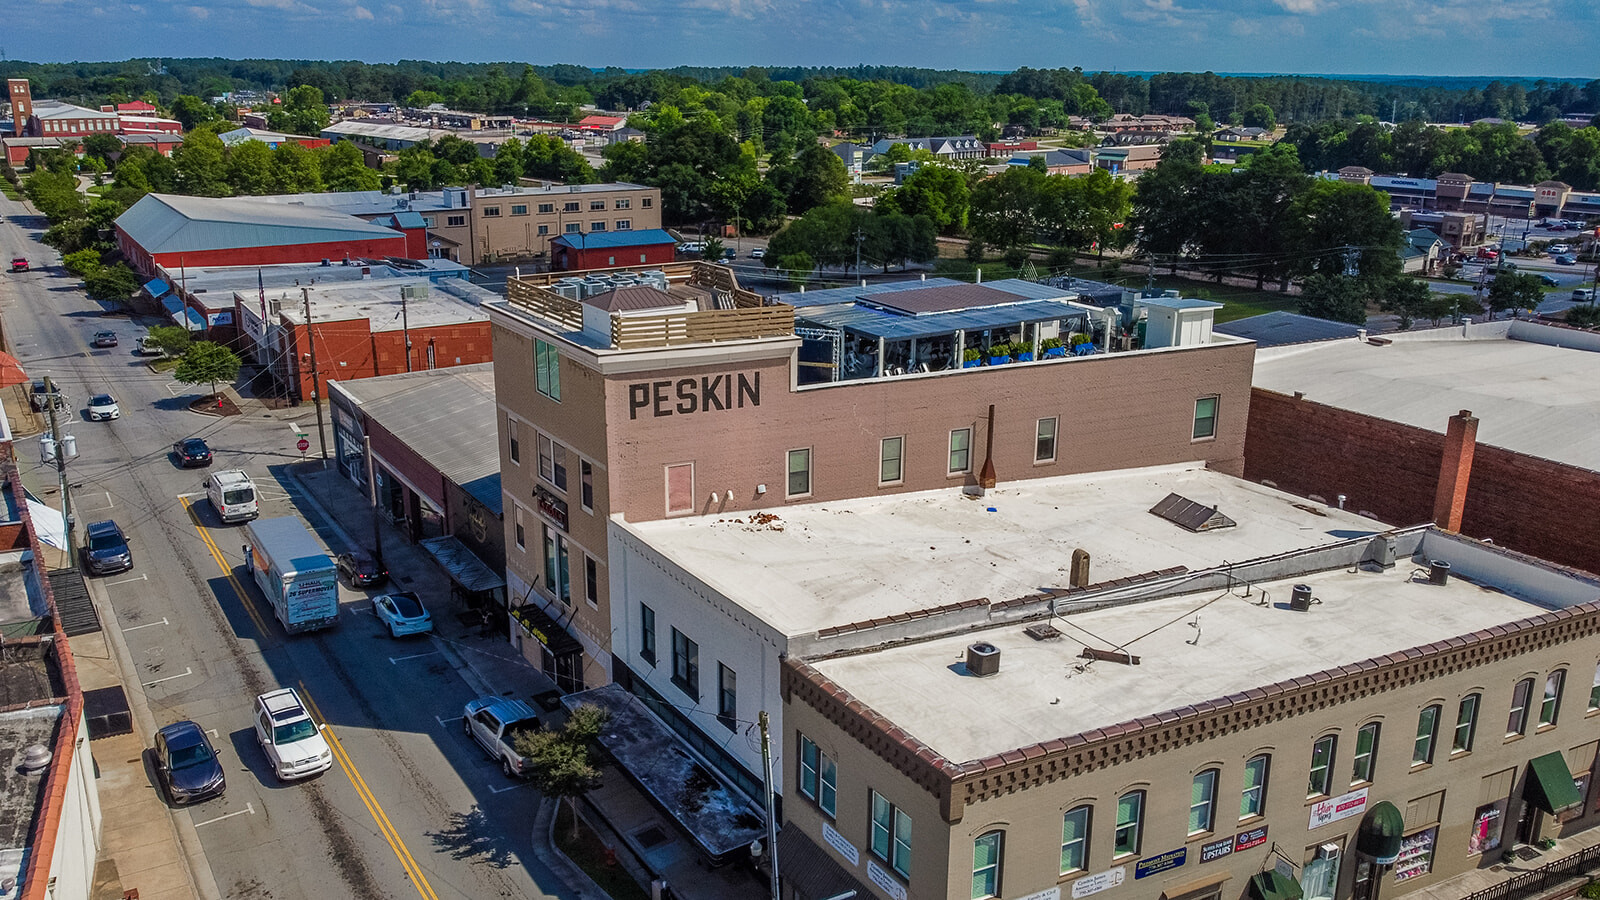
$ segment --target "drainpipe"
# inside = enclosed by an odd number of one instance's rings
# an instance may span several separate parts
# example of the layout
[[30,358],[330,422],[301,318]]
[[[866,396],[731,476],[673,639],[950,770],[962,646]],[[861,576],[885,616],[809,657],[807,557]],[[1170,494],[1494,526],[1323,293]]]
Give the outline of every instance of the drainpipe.
[[994,438],[995,405],[990,403],[988,411],[985,459],[980,471],[979,484],[983,489],[991,489],[995,487],[997,482],[994,464],[992,458],[992,450]]

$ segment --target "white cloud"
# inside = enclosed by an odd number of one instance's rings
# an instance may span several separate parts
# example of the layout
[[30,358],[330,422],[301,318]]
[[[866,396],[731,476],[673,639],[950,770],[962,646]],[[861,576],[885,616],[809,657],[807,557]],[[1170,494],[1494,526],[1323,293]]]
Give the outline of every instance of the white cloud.
[[1287,12],[1299,14],[1313,14],[1318,12],[1318,0],[1273,0],[1276,4]]

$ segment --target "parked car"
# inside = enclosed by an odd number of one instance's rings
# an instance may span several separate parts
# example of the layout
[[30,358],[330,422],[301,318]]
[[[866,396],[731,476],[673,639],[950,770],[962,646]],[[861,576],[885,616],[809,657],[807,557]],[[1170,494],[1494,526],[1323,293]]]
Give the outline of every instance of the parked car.
[[157,356],[164,355],[162,350],[151,342],[149,338],[141,336],[137,338],[134,351],[137,356],[148,356],[152,355]]
[[92,343],[95,348],[106,348],[118,346],[118,335],[113,331],[99,331],[94,334]]
[[755,259],[763,259],[766,254],[766,248],[756,247],[750,253],[750,258]]
[[24,257],[18,257],[11,258],[10,267],[10,271],[14,273],[25,272],[30,271],[29,261]]
[[222,796],[226,789],[225,773],[218,759],[219,753],[211,744],[204,730],[196,722],[185,720],[162,727],[156,732],[153,750],[157,777],[174,805],[187,805]]
[[392,637],[431,633],[434,626],[431,615],[414,592],[403,591],[374,597],[372,602],[374,614],[388,629]]
[[1590,303],[1594,302],[1596,294],[1594,288],[1577,288],[1572,291],[1571,298],[1574,301]]
[[1559,280],[1545,273],[1539,273],[1537,277],[1543,285],[1550,286],[1559,286]]
[[1546,230],[1559,232],[1567,230],[1568,226],[1563,223],[1551,223]]
[[1571,254],[1563,254],[1565,255],[1556,256],[1554,260],[1558,265],[1565,265],[1567,266],[1576,265],[1576,257]]
[[737,259],[737,250],[734,248],[725,248],[722,255],[722,259],[726,261],[731,261]]
[[353,551],[337,555],[335,561],[339,574],[354,588],[374,587],[383,584],[388,578],[388,572],[363,551]]
[[257,696],[254,727],[257,739],[276,777],[283,781],[304,778],[329,770],[333,763],[331,752],[322,732],[325,727],[315,722],[293,688],[283,688]]
[[1546,249],[1549,254],[1554,255],[1565,254],[1571,252],[1571,247],[1564,243],[1557,243],[1548,246]]
[[109,394],[102,393],[94,395],[89,400],[86,412],[89,421],[114,420],[120,418],[120,411],[116,400]]
[[30,399],[31,405],[35,412],[44,412],[52,403],[58,409],[66,409],[66,398],[58,388],[53,392],[48,390],[45,380],[34,380],[32,384]]
[[133,558],[124,533],[114,521],[107,520],[88,524],[85,554],[86,569],[93,575],[107,575],[129,570],[133,567]]
[[212,451],[202,438],[192,437],[175,442],[173,446],[173,453],[181,468],[202,467],[211,465],[213,458]]
[[696,253],[703,253],[706,246],[704,242],[695,242],[685,242],[679,245],[677,249],[679,253],[689,254]]
[[464,711],[464,731],[485,750],[490,757],[498,762],[508,777],[524,776],[527,760],[515,748],[516,739],[522,733],[538,730],[541,726],[536,712],[524,701],[496,696],[486,696],[467,702]]

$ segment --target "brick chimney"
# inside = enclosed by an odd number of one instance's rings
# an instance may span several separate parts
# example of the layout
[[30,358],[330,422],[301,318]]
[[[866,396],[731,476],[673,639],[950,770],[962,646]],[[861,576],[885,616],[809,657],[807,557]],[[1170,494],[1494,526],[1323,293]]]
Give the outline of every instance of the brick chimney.
[[1443,530],[1454,533],[1460,531],[1474,453],[1478,421],[1469,410],[1461,410],[1459,414],[1450,418],[1445,437],[1433,516],[1434,523]]

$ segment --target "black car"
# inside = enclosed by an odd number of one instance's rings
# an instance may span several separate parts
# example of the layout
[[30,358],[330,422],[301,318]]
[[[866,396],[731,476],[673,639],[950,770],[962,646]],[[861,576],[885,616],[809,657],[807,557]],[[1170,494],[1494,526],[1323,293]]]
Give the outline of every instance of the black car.
[[186,720],[167,725],[156,732],[154,755],[157,774],[174,805],[185,805],[220,796],[225,792],[225,774],[217,753],[210,743],[204,730],[195,722]]
[[88,542],[85,552],[86,565],[89,572],[96,575],[114,574],[133,568],[133,558],[124,533],[113,520],[90,523],[87,527]]
[[387,569],[379,566],[367,553],[360,551],[354,551],[337,555],[335,560],[338,571],[352,587],[361,588],[381,585],[389,579]]
[[211,465],[213,458],[212,451],[204,440],[200,438],[189,438],[173,443],[173,453],[181,468],[204,467]]

